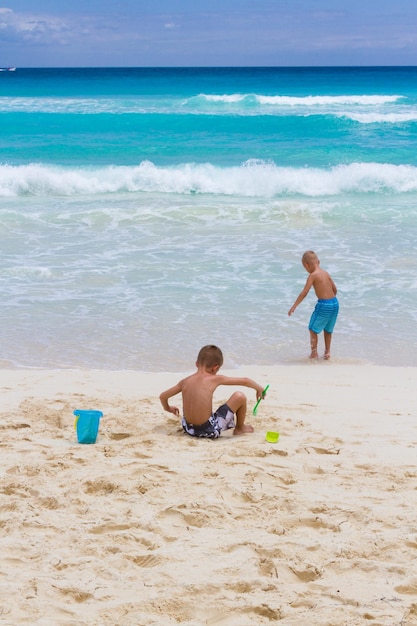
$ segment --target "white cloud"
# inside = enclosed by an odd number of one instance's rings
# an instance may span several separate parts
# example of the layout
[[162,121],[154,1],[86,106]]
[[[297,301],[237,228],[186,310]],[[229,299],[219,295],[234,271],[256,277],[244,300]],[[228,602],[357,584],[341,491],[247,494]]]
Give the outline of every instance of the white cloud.
[[66,22],[60,18],[28,14],[19,14],[8,8],[3,8],[0,8],[0,27],[2,34],[6,33],[10,36],[23,37],[25,41],[32,39],[36,40],[40,37],[48,38],[48,36],[54,37],[58,33],[66,32],[71,29]]

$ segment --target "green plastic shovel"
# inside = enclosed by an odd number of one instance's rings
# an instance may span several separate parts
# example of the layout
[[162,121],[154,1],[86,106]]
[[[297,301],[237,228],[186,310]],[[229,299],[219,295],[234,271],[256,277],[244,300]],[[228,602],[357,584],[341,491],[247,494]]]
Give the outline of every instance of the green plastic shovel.
[[253,409],[253,415],[256,416],[258,407],[261,401],[265,396],[267,391],[268,391],[270,385],[268,383],[264,389],[262,393],[262,395],[258,400]]

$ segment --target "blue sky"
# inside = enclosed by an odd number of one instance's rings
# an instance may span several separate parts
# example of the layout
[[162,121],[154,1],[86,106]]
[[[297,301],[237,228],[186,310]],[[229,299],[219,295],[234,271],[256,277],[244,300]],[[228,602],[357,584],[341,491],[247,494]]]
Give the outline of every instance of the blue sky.
[[204,0],[52,0],[5,0],[6,4],[0,5],[0,65],[14,65],[22,67],[84,66],[216,66],[379,65],[417,65],[417,0]]

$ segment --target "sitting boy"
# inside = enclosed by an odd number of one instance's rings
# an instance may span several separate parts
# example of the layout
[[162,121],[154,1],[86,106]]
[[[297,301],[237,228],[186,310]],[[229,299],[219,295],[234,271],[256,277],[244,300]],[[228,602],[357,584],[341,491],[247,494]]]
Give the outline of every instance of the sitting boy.
[[179,417],[180,413],[177,407],[169,405],[168,399],[177,394],[182,393],[183,410],[182,427],[186,433],[194,437],[218,438],[223,430],[234,428],[234,435],[253,432],[253,427],[245,422],[247,406],[247,400],[245,394],[239,391],[234,392],[226,402],[213,413],[212,407],[213,393],[219,385],[232,385],[249,387],[255,389],[257,400],[263,396],[263,386],[248,378],[236,377],[230,377],[218,374],[219,370],[223,363],[223,354],[217,346],[207,345],[200,349],[196,363],[197,371],[193,374],[179,381],[176,385],[160,394],[160,400],[164,409]]

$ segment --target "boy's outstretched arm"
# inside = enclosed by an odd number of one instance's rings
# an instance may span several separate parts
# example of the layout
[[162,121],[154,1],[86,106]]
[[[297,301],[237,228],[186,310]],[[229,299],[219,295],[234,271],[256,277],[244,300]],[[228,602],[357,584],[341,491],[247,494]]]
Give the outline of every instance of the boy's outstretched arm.
[[255,381],[249,378],[245,377],[231,377],[218,374],[217,373],[216,377],[218,381],[218,386],[222,385],[226,385],[243,386],[252,388],[256,390],[256,399],[263,397],[263,393],[264,387],[263,387]]
[[306,283],[303,289],[288,312],[288,315],[291,316],[300,303],[303,301],[309,292],[313,284],[313,277],[310,275],[307,279]]
[[174,415],[179,416],[180,412],[177,406],[172,406],[168,403],[168,399],[182,392],[182,388],[181,381],[174,386],[167,390],[161,393],[159,397],[162,405],[165,410],[174,414]]

